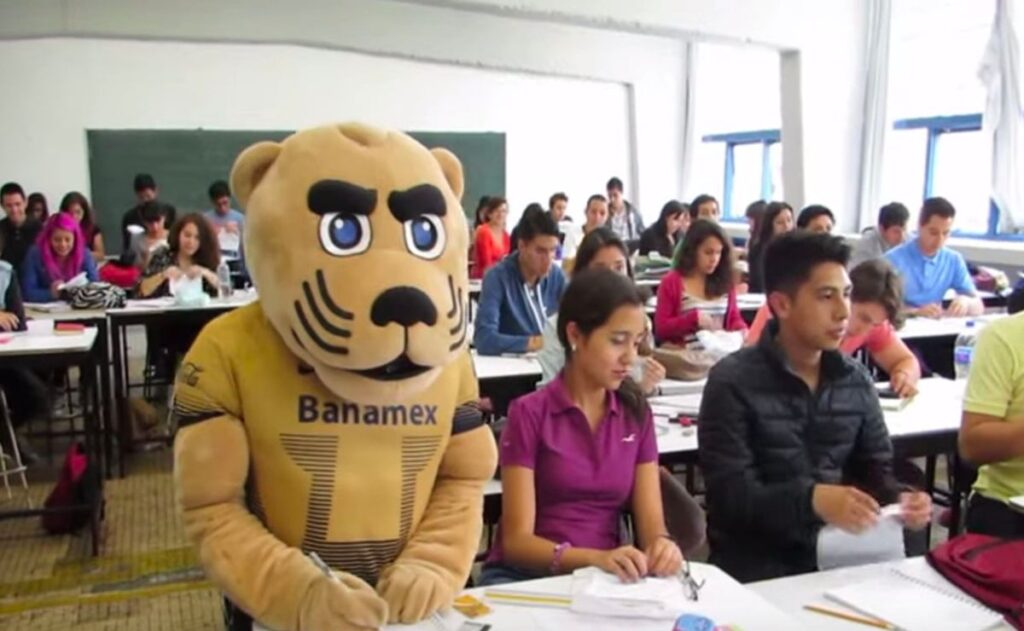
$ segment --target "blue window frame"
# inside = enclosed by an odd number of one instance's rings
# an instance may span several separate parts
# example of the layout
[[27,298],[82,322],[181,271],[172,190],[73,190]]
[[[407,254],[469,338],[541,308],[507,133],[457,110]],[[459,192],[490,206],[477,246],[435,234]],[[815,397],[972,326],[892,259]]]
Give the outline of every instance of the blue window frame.
[[[927,130],[927,140],[925,149],[924,180],[922,200],[934,196],[937,148],[940,138],[945,134],[980,132],[982,128],[982,114],[968,114],[905,119],[893,121],[894,130]],[[1024,240],[1024,234],[999,233],[999,209],[990,199],[986,232],[974,232],[955,230],[954,234],[959,236],[980,237],[996,240]]]
[[742,210],[733,211],[733,195],[736,159],[735,154],[735,147],[742,145],[755,145],[760,144],[762,149],[761,172],[761,185],[760,190],[762,199],[769,200],[773,198],[771,146],[781,141],[781,131],[776,129],[725,133],[703,136],[702,141],[708,143],[720,142],[725,144],[725,157],[723,191],[723,198],[721,202],[722,215],[723,219],[743,219]]

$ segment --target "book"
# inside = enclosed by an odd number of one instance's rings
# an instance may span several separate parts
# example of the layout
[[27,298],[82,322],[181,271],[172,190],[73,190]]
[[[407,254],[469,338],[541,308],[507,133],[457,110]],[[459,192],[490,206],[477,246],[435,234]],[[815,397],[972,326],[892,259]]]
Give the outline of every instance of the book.
[[860,613],[886,622],[906,631],[929,631],[951,628],[951,621],[958,631],[984,631],[1002,623],[1002,616],[981,604],[950,583],[924,562],[881,569],[876,576],[866,581],[827,591],[825,597]]
[[82,334],[85,329],[85,325],[77,322],[55,322],[53,331],[55,335],[75,335]]

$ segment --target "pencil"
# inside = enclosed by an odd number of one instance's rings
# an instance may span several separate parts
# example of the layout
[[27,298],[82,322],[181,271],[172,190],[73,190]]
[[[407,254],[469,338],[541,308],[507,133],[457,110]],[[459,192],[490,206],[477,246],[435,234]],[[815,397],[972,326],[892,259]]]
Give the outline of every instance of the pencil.
[[895,631],[896,627],[893,625],[884,621],[855,615],[836,610],[814,605],[805,605],[804,609],[817,613],[834,617],[848,621],[891,631]]
[[506,601],[510,604],[532,604],[561,607],[568,607],[572,602],[570,598],[566,597],[524,594],[487,590],[484,594],[485,597],[490,599]]

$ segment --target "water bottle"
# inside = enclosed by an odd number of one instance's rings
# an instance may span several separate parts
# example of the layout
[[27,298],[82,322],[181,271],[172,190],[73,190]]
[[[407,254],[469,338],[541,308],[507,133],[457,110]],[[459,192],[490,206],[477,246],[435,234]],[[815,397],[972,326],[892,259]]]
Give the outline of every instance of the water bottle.
[[226,260],[222,259],[219,264],[216,272],[218,280],[218,294],[220,298],[230,298],[233,292],[231,275],[229,266]]
[[954,360],[955,374],[957,379],[966,379],[968,375],[974,347],[976,342],[977,330],[975,327],[975,321],[969,320],[966,324],[966,329],[959,334],[956,340],[954,348]]

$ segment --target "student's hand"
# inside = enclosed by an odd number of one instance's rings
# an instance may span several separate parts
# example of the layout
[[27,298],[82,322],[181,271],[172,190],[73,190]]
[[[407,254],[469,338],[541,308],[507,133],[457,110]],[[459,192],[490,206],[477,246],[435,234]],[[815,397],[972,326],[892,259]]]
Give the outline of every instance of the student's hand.
[[917,378],[913,377],[908,371],[900,369],[894,372],[890,376],[890,387],[901,398],[909,398],[914,396],[918,393],[917,386]]
[[934,303],[917,308],[914,312],[918,316],[935,319],[941,318],[943,314],[942,304]]
[[927,493],[921,492],[909,492],[900,494],[901,515],[905,526],[912,530],[919,530],[924,528],[930,523],[932,516],[932,503],[931,498]]
[[947,314],[954,317],[963,317],[969,315],[972,301],[968,296],[957,295],[951,302],[947,310]]
[[632,546],[623,546],[612,550],[601,552],[597,559],[596,565],[605,572],[613,573],[621,580],[626,583],[636,582],[648,574],[647,558],[642,552]]
[[740,295],[749,293],[749,283],[740,282],[735,287],[735,291],[737,295]]
[[875,525],[880,508],[877,502],[869,495],[852,486],[847,486],[824,484],[818,484],[813,488],[812,505],[815,513],[828,524],[833,525],[851,533],[858,533]]
[[698,313],[698,327],[702,330],[714,331],[720,328],[715,319],[715,318],[705,312],[702,311]]
[[229,233],[234,234],[238,234],[239,232],[238,223],[233,221],[227,222],[224,226],[225,230]]
[[658,386],[666,377],[666,371],[665,367],[652,357],[647,357],[643,359],[641,386],[642,390],[645,394],[649,394],[655,391]]
[[200,266],[194,265],[188,269],[185,274],[189,279],[193,279],[197,278],[203,274],[205,270]]
[[527,346],[527,352],[535,352],[541,350],[543,347],[543,336],[531,336],[528,341]]
[[657,538],[645,551],[648,562],[648,573],[654,576],[663,577],[672,576],[678,573],[682,567],[683,555],[677,544],[669,538],[663,536]]
[[170,281],[175,281],[179,279],[182,275],[182,271],[178,267],[174,266],[170,266],[164,270],[163,274],[164,278]]
[[0,311],[0,329],[10,332],[15,330],[19,324],[19,318],[13,313]]
[[50,292],[52,296],[56,299],[60,299],[61,295],[61,287],[63,283],[62,281],[54,281],[50,287]]

